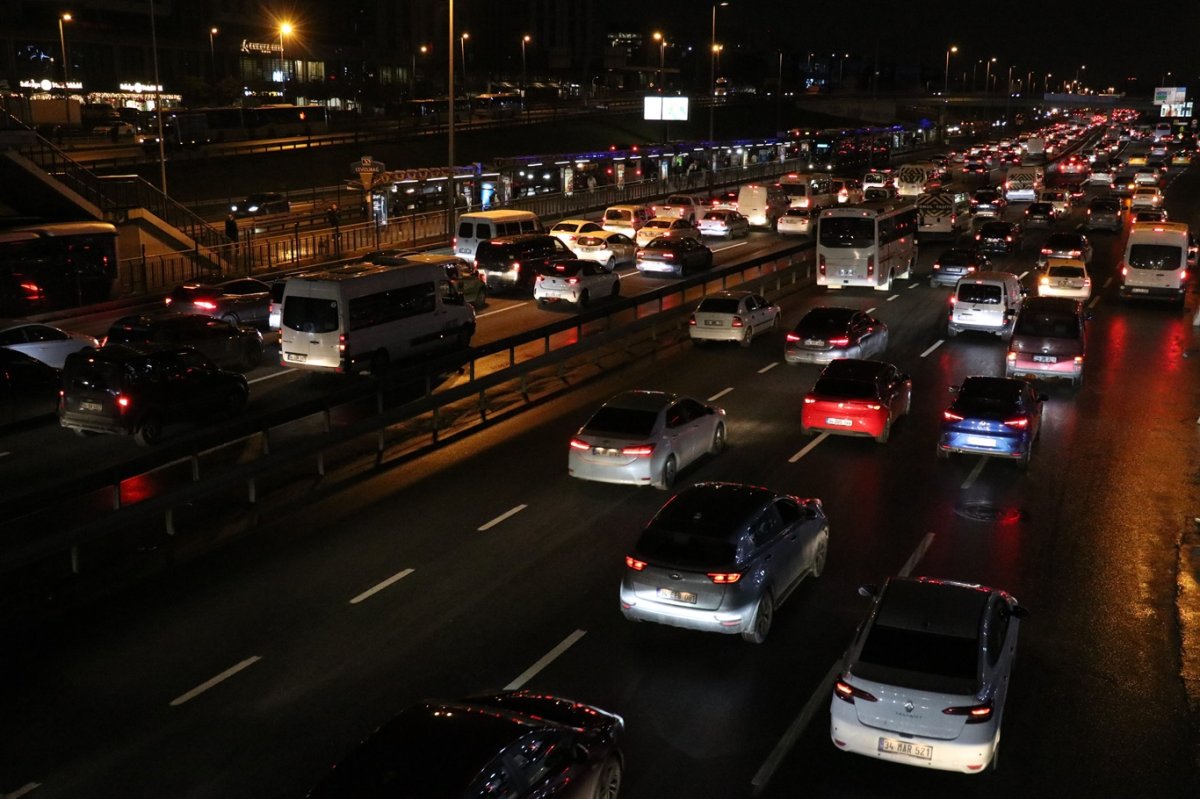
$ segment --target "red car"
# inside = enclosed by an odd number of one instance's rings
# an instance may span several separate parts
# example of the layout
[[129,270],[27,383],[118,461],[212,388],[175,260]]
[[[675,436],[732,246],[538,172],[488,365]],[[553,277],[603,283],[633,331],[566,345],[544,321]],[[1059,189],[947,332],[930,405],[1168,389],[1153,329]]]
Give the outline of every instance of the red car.
[[815,430],[821,430],[836,434],[873,437],[878,443],[886,443],[896,420],[910,411],[912,385],[910,376],[900,372],[894,365],[879,361],[852,359],[836,359],[824,369],[813,388],[803,399],[801,431],[806,434]]

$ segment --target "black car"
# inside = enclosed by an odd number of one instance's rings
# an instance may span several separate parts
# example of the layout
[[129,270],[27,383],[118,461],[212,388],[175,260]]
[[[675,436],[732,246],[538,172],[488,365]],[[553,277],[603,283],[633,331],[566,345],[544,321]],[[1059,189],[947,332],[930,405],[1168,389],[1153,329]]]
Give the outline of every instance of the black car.
[[545,694],[520,690],[453,701],[427,700],[408,708],[373,733],[330,770],[308,795],[309,799],[365,799],[369,797],[390,797],[396,799],[517,799],[549,797],[565,799],[617,799],[624,763],[619,746],[625,724],[619,716],[589,705]]
[[261,333],[253,327],[239,326],[203,315],[170,312],[158,315],[134,315],[118,319],[110,328],[101,344],[163,344],[194,347],[221,367],[248,371],[260,365],[263,354],[263,338]]
[[1039,266],[1043,266],[1048,258],[1065,258],[1081,260],[1086,264],[1090,264],[1092,256],[1092,248],[1086,236],[1076,232],[1057,232],[1048,237],[1041,249],[1038,262]]
[[1007,201],[1000,189],[993,187],[983,187],[975,191],[970,202],[971,212],[977,216],[989,216],[998,217],[1002,215],[1007,205]]
[[59,406],[60,425],[81,435],[96,433],[132,435],[140,446],[152,445],[161,440],[165,426],[177,422],[192,422],[239,413],[248,400],[249,388],[244,376],[220,369],[200,352],[192,347],[114,344],[97,349],[88,349],[69,355],[63,369],[61,402]]
[[167,307],[180,312],[203,315],[222,320],[231,324],[247,324],[265,326],[268,320],[271,297],[271,288],[268,284],[254,278],[238,278],[232,280],[214,281],[189,281],[175,288],[165,300]]
[[229,210],[237,217],[245,217],[290,212],[290,204],[287,198],[279,193],[255,193],[247,196],[245,200],[231,205]]
[[934,262],[930,276],[930,287],[954,286],[961,277],[979,272],[991,271],[992,266],[990,260],[985,256],[971,249],[959,248],[952,248],[942,252]]
[[636,267],[640,273],[669,274],[681,277],[691,270],[711,268],[713,261],[713,253],[709,248],[696,239],[659,237],[638,248]]
[[57,407],[61,383],[58,370],[21,352],[0,347],[0,427],[18,422],[52,415]]
[[558,237],[547,234],[522,234],[481,241],[475,252],[475,265],[487,284],[489,292],[510,288],[531,288],[540,269],[577,257]]
[[1010,253],[1020,249],[1022,238],[1022,229],[1016,222],[990,221],[980,226],[975,236],[977,248],[980,252],[995,252]]
[[1040,226],[1049,227],[1053,227],[1057,219],[1057,215],[1052,204],[1045,202],[1035,202],[1029,205],[1024,213],[1024,223],[1026,227]]

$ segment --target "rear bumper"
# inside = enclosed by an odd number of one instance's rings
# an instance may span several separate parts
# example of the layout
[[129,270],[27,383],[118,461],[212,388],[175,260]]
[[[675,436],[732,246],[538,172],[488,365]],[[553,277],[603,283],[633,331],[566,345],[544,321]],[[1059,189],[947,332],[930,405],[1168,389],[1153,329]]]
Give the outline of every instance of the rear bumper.
[[[952,740],[927,738],[908,734],[901,736],[899,732],[867,727],[858,721],[854,706],[834,697],[831,707],[830,737],[835,746],[848,752],[904,765],[971,774],[982,773],[994,756],[998,736],[992,725],[966,725],[960,737]],[[880,751],[880,738],[896,739],[932,747],[932,757],[928,759]]]
[[741,342],[746,335],[748,328],[718,327],[696,325],[689,327],[689,338],[693,340],[716,341],[726,341]]
[[1063,379],[1075,382],[1082,377],[1083,363],[1076,363],[1072,358],[1054,363],[1042,363],[1019,359],[1006,363],[1005,376],[1032,379]]
[[62,412],[58,415],[61,428],[100,434],[131,435],[134,430],[134,420],[116,420],[84,414],[69,412]]
[[[956,432],[941,434],[937,447],[944,452],[958,454],[978,454],[1011,459],[1020,459],[1024,457],[1029,446],[1027,438],[1003,437],[982,433],[977,435]],[[995,442],[994,447],[972,442],[970,438],[990,439]]]
[[[812,430],[819,430],[838,435],[878,438],[886,425],[888,416],[887,412],[870,413],[838,414],[834,411],[804,406],[801,418],[803,426]],[[829,421],[830,419],[849,420],[849,425]]]
[[625,618],[631,621],[648,622],[704,632],[728,634],[739,634],[751,628],[754,621],[755,604],[749,604],[743,608],[724,608],[713,610],[703,610],[671,603],[641,598],[623,581],[620,591],[620,607]]
[[1130,286],[1123,283],[1119,289],[1120,296],[1124,298],[1163,299],[1180,300],[1184,298],[1186,290],[1185,286],[1175,287],[1145,286]]

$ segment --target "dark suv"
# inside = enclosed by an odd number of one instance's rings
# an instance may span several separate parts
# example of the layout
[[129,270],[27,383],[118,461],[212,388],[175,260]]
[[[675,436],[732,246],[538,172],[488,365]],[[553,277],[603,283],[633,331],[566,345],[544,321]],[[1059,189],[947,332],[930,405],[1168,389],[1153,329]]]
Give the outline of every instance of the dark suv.
[[63,391],[58,412],[61,426],[82,435],[93,433],[133,435],[139,445],[151,445],[160,441],[165,425],[177,422],[190,422],[239,413],[250,395],[245,376],[220,369],[200,352],[190,347],[110,345],[97,349],[87,349],[68,355],[63,370]]
[[559,238],[546,234],[524,234],[514,236],[495,238],[478,244],[475,256],[476,267],[487,283],[490,292],[506,288],[531,287],[541,269],[576,257]]
[[248,371],[260,365],[263,354],[263,336],[257,329],[247,326],[239,326],[203,315],[170,312],[159,315],[134,315],[118,319],[110,328],[101,344],[159,344],[194,347],[221,367]]

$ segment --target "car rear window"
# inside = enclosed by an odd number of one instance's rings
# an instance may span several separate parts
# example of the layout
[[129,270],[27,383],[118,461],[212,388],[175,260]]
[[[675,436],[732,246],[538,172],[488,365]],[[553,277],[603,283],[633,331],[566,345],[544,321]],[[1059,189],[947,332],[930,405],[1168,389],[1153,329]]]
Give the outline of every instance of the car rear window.
[[338,307],[336,300],[299,296],[286,297],[282,314],[282,325],[290,329],[310,333],[327,333],[339,330]]
[[870,630],[859,657],[859,661],[883,667],[955,679],[972,680],[977,677],[978,659],[977,641],[973,639],[898,628],[876,624]]
[[852,399],[872,399],[877,397],[876,385],[869,381],[840,378],[825,377],[818,380],[814,387],[813,392],[822,396]]
[[552,230],[555,232],[573,232],[582,227],[577,223],[558,223]]
[[1000,304],[1002,295],[1000,286],[993,284],[966,283],[958,286],[958,301],[963,302],[985,304]]
[[1027,213],[1032,214],[1047,214],[1052,213],[1052,206],[1047,203],[1034,203],[1029,206]]
[[1047,276],[1055,278],[1081,278],[1085,277],[1085,272],[1082,267],[1061,265],[1052,265],[1047,268]]
[[577,261],[569,261],[545,266],[539,269],[540,274],[552,277],[573,277],[579,274],[581,270],[581,264]]
[[693,205],[693,199],[687,196],[673,195],[668,197],[666,204],[669,205],[686,205],[688,206]]
[[630,210],[610,209],[605,212],[605,220],[610,222],[625,221],[631,220],[632,216]]
[[704,220],[725,221],[728,215],[727,212],[719,211],[705,213]]
[[739,300],[734,298],[722,297],[711,297],[703,300],[697,308],[698,312],[733,314],[737,313],[739,306]]
[[510,260],[513,256],[515,249],[513,245],[505,243],[498,243],[490,241],[486,241],[479,244],[476,253],[476,258],[477,262],[486,263],[496,263]]
[[625,408],[610,406],[602,406],[592,417],[584,427],[587,431],[608,433],[636,438],[646,438],[652,433],[658,415],[657,411]]
[[106,392],[117,392],[123,388],[126,371],[122,365],[102,358],[79,356],[73,355],[67,359],[64,372],[66,390],[76,390]]
[[785,216],[791,217],[806,218],[810,217],[810,212],[805,209],[790,209],[785,212]]
[[664,561],[682,567],[709,567],[733,563],[736,559],[736,541],[703,533],[697,534],[677,530],[652,527],[644,531],[636,544],[638,554],[652,560]]
[[1019,316],[1014,334],[1021,336],[1031,336],[1047,338],[1076,339],[1080,338],[1080,327],[1075,317],[1063,314],[1043,313],[1031,312],[1027,310]]
[[113,344],[128,344],[147,343],[152,341],[152,333],[149,328],[132,325],[115,325],[107,332],[106,343]]

